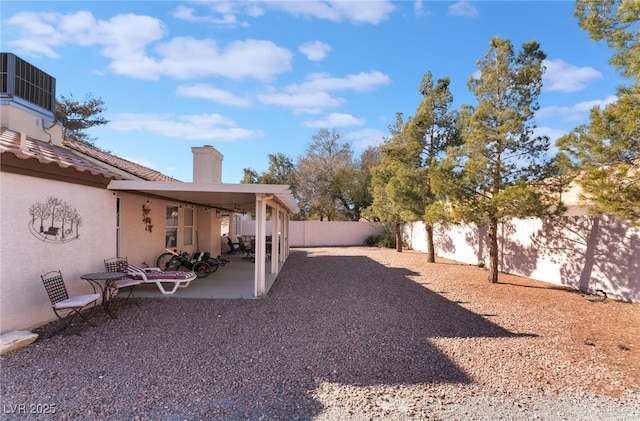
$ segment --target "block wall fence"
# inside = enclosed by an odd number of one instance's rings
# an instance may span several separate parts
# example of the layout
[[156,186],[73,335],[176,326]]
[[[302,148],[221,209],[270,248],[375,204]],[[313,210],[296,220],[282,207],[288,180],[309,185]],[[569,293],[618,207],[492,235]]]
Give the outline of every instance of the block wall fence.
[[[514,219],[499,226],[500,271],[592,293],[602,290],[611,298],[634,303],[640,302],[640,229],[615,219],[606,217],[567,216],[550,220],[534,219]],[[369,235],[378,234],[384,225],[377,223],[337,221],[290,221],[290,247],[344,246],[362,246]],[[470,225],[436,225],[434,234],[435,248],[437,256],[464,263],[477,264],[478,260],[489,261],[487,228]],[[423,252],[427,251],[425,226],[423,222],[405,223],[403,229],[403,242],[405,248]],[[242,224],[242,234],[253,235],[255,227],[252,221],[244,220]],[[268,226],[268,236],[272,229]]]

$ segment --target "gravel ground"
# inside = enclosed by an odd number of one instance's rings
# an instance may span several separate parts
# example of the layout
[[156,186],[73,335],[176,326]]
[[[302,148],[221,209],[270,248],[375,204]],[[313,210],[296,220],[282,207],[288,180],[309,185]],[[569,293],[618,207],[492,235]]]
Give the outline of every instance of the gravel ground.
[[[501,420],[640,420],[639,306],[615,302],[593,303],[579,294],[521,278],[504,275],[498,285],[488,285],[483,269],[441,261],[437,264],[425,264],[421,253],[357,247],[294,249],[267,298],[251,300],[143,299],[139,306],[124,305],[117,320],[97,316],[98,328],[84,328],[76,335],[59,334],[1,357],[0,389],[4,419],[145,420]],[[56,415],[38,414],[49,410]]]

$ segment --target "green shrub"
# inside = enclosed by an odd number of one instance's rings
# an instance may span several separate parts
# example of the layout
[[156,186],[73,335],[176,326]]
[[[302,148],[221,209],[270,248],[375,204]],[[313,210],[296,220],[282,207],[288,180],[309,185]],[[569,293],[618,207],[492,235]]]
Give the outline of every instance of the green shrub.
[[371,247],[378,246],[380,241],[380,237],[381,236],[373,234],[375,235],[369,235],[365,240],[365,245]]
[[386,231],[380,236],[379,243],[382,247],[389,248],[396,248],[396,242],[395,233],[390,231]]

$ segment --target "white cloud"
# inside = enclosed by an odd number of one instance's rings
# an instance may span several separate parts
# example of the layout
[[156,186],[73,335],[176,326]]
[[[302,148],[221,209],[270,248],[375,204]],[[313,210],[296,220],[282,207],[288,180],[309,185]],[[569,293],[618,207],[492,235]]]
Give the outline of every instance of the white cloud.
[[540,108],[535,115],[536,119],[554,117],[560,117],[568,121],[578,121],[586,118],[593,107],[598,106],[602,108],[607,105],[616,102],[617,98],[614,94],[604,99],[600,100],[584,101],[571,106],[552,106]]
[[222,26],[228,26],[232,27],[239,26],[245,27],[249,25],[247,21],[239,22],[231,9],[226,13],[222,13],[220,17],[212,16],[196,16],[194,8],[181,5],[178,5],[174,11],[173,16],[174,18],[194,23],[207,23]]
[[415,15],[420,17],[423,16],[428,16],[433,15],[433,12],[429,10],[425,10],[424,7],[424,1],[422,0],[416,0],[418,1],[414,1],[414,11]]
[[249,39],[244,41],[235,41],[230,43],[224,48],[220,48],[215,40],[209,39],[196,39],[189,37],[177,37],[155,49],[162,57],[160,64],[162,73],[180,79],[185,79],[208,76],[221,76],[233,79],[241,79],[250,78],[262,81],[272,80],[275,76],[281,73],[291,71],[292,54],[289,50],[279,47],[270,41]]
[[306,56],[309,60],[314,61],[320,61],[326,58],[328,54],[332,49],[331,45],[318,41],[312,41],[304,44],[299,47],[299,51]]
[[218,103],[239,107],[246,107],[250,106],[252,102],[249,98],[237,96],[231,92],[222,90],[208,84],[194,84],[196,85],[180,86],[176,89],[176,93],[181,96],[185,97],[206,99],[214,101]]
[[115,115],[110,119],[109,128],[121,131],[143,131],[166,137],[176,138],[188,140],[211,141],[232,141],[240,139],[254,138],[262,136],[261,132],[237,127],[235,122],[218,114],[185,115],[165,114],[142,114],[127,113]]
[[189,37],[177,37],[155,47],[153,57],[149,52],[150,47],[167,35],[168,31],[160,20],[148,16],[129,14],[117,15],[108,20],[97,20],[89,11],[70,14],[41,13],[19,13],[7,21],[10,26],[19,28],[19,39],[10,43],[30,54],[41,54],[55,58],[60,57],[55,49],[64,45],[98,46],[102,55],[112,60],[107,67],[114,73],[140,79],[156,80],[163,76],[185,79],[208,76],[220,76],[235,79],[251,78],[261,81],[270,81],[277,75],[291,70],[292,52],[269,41],[250,39],[232,42],[222,47],[213,39],[196,39]]
[[359,126],[364,124],[365,120],[361,118],[356,118],[349,114],[339,113],[330,113],[325,119],[319,120],[310,120],[303,123],[304,126],[317,128],[343,127],[348,126]]
[[548,136],[552,145],[555,144],[556,140],[561,137],[567,134],[567,130],[550,128],[551,127],[536,127],[533,132],[534,137],[543,136]]
[[290,85],[278,90],[273,88],[257,97],[262,103],[291,107],[296,114],[319,114],[323,108],[339,106],[347,102],[343,99],[334,97],[328,92],[335,91],[349,91],[364,92],[374,90],[379,86],[389,84],[390,80],[388,76],[380,72],[375,71],[367,73],[352,74],[341,78],[333,77],[324,73],[316,73],[308,75],[303,83]]
[[302,92],[296,93],[278,92],[274,91],[257,95],[258,100],[265,104],[278,105],[292,108],[296,114],[316,114],[321,112],[323,108],[330,107],[336,107],[345,103],[345,99],[335,98],[325,92]]
[[314,0],[309,0],[305,1],[278,1],[267,3],[271,6],[276,7],[289,13],[295,16],[303,16],[339,22],[346,20],[358,24],[377,24],[387,19],[395,9],[395,7],[392,2],[386,0],[370,1],[355,1],[333,0],[324,1]]
[[478,15],[478,10],[469,2],[465,0],[462,0],[448,7],[449,11],[449,15],[457,16],[461,16],[474,17]]
[[288,92],[329,91],[338,90],[351,90],[359,92],[371,91],[382,85],[386,85],[390,84],[390,79],[387,75],[377,71],[371,72],[361,72],[357,74],[349,74],[342,78],[332,77],[324,73],[314,73],[307,76],[302,84],[297,84],[289,85],[284,89]]
[[140,55],[142,51],[147,45],[164,37],[167,33],[167,29],[160,20],[147,16],[128,14],[117,15],[108,20],[98,20],[89,12],[79,12],[70,14],[22,12],[15,15],[6,21],[7,26],[15,28],[18,34],[17,40],[8,42],[28,54],[43,55],[54,58],[60,58],[54,48],[69,44],[84,46],[98,45],[102,47],[101,53],[105,56],[114,59],[122,55],[127,56],[133,56]]
[[556,60],[544,60],[543,64],[547,68],[543,76],[544,89],[549,91],[572,92],[583,90],[590,81],[604,77],[600,72],[591,67],[577,67],[557,58]]
[[384,138],[389,135],[388,133],[380,130],[374,129],[364,129],[346,133],[344,136],[345,139],[349,140],[355,152],[356,151],[362,151],[366,150],[370,146],[377,146],[383,143]]
[[257,17],[263,15],[265,11],[263,6],[269,4],[262,1],[234,1],[222,0],[210,1],[204,0],[206,1],[192,2],[195,3],[199,3],[208,6],[209,9],[216,13],[228,15],[229,14],[245,14],[252,17]]

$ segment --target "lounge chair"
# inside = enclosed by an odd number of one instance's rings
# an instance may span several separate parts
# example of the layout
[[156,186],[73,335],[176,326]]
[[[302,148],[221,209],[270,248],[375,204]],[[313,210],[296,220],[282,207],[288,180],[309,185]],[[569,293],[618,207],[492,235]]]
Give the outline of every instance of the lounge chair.
[[[163,271],[159,268],[141,268],[129,263],[127,269],[127,276],[132,279],[140,280],[144,283],[155,283],[163,294],[174,294],[178,287],[186,287],[197,277],[195,272],[191,271]],[[169,289],[165,288],[163,284],[173,284],[173,288]]]

